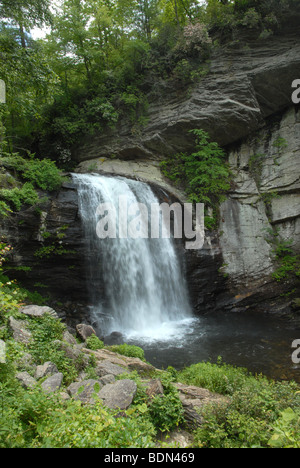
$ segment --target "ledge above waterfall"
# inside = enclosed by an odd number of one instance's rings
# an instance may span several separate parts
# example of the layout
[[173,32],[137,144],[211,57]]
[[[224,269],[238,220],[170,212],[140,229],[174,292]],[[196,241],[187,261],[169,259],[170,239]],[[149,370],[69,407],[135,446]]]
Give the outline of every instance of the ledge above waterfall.
[[186,202],[187,198],[184,192],[179,190],[173,186],[169,184],[167,180],[162,173],[158,161],[147,160],[123,160],[115,158],[113,159],[102,157],[95,159],[81,162],[75,171],[77,173],[97,173],[105,175],[121,176],[148,183],[159,187],[175,197],[182,202]]

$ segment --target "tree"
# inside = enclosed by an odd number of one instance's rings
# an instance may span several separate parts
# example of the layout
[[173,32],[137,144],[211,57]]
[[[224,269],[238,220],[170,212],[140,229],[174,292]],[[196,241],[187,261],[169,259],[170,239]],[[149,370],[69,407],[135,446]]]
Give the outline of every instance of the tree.
[[0,26],[0,75],[6,84],[6,91],[7,103],[1,113],[1,126],[3,132],[3,125],[6,129],[6,138],[10,143],[11,149],[22,146],[20,139],[26,135],[26,139],[32,133],[37,124],[41,120],[42,108],[43,104],[51,99],[55,87],[57,83],[57,77],[50,67],[44,54],[41,46],[28,37],[26,44],[26,48],[24,48],[20,41],[19,32],[18,28],[13,28],[2,23]]
[[50,11],[50,0],[1,0],[0,5],[0,17],[2,18],[2,22],[6,20],[8,23],[18,27],[22,47],[25,48],[27,43],[26,38],[26,31],[28,32],[32,28],[36,26],[40,27],[46,24],[51,24],[52,20],[52,15]]
[[185,26],[188,22],[192,22],[202,16],[203,12],[204,6],[199,4],[198,0],[161,0],[162,16],[163,22],[170,23],[175,23],[179,27]]

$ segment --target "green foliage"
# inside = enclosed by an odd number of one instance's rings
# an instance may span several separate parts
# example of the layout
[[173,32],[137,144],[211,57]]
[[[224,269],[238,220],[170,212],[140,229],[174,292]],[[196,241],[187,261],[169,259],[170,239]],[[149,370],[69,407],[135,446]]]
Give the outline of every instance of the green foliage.
[[55,411],[48,411],[39,422],[38,431],[37,435],[30,445],[35,448],[140,448],[153,447],[152,437],[154,433],[154,429],[150,422],[140,413],[138,408],[125,412],[124,416],[115,417],[114,413],[103,407],[99,401],[93,406],[83,406],[78,402],[72,401],[64,405],[56,406]]
[[269,446],[273,448],[300,448],[300,441],[299,437],[300,431],[300,413],[299,408],[297,412],[290,408],[288,408],[281,412],[280,417],[275,423],[273,427],[273,434],[268,443]]
[[233,31],[237,31],[241,28],[253,29],[262,32],[267,30],[271,35],[280,28],[281,21],[284,14],[290,8],[294,6],[295,0],[270,0],[266,1],[256,0],[237,0],[231,1],[207,0],[206,20],[211,27],[216,27],[221,31],[228,34]]
[[0,197],[14,207],[15,210],[19,211],[24,203],[31,206],[37,204],[39,201],[39,197],[32,184],[27,182],[20,188],[17,187],[12,189],[0,189]]
[[262,153],[254,153],[249,159],[249,169],[250,173],[254,178],[258,186],[260,185],[261,174],[264,161],[266,159],[266,155]]
[[183,416],[184,412],[183,407],[176,388],[172,385],[169,377],[162,380],[164,391],[164,395],[156,395],[151,401],[149,409],[149,413],[152,421],[155,427],[159,430],[163,432],[170,431],[174,429],[181,424],[184,420]]
[[104,345],[103,341],[102,341],[94,334],[91,335],[91,336],[86,339],[86,347],[89,349],[94,350],[103,349]]
[[1,153],[0,165],[9,170],[14,170],[23,180],[28,180],[31,185],[46,191],[51,191],[59,188],[64,180],[61,174],[61,172],[53,161],[46,159],[41,160],[37,159],[32,155],[27,159],[23,158],[17,153],[10,154],[8,153]]
[[64,180],[54,162],[49,160],[42,160],[34,159],[34,155],[30,155],[29,159],[25,159],[17,153],[10,154],[6,152],[0,152],[0,170],[7,170],[13,173],[14,177],[10,175],[10,182],[9,186],[0,189],[0,216],[5,217],[14,211],[19,211],[24,204],[32,206],[42,204],[46,198],[40,198],[37,190],[39,189],[52,191],[59,188]]
[[48,159],[40,160],[35,159],[31,159],[29,162],[25,163],[25,166],[22,172],[22,178],[27,179],[34,184],[39,188],[46,191],[47,190],[52,191],[58,189],[61,185],[64,179],[63,179],[59,170],[56,166],[54,162]]
[[214,392],[226,395],[230,395],[234,392],[244,387],[245,382],[252,379],[247,370],[242,368],[238,368],[222,363],[222,359],[218,358],[218,364],[213,364],[209,362],[195,364],[181,371],[178,376],[180,381],[188,384],[206,388],[213,392]]
[[155,429],[149,418],[146,405],[135,405],[121,415],[104,407],[95,395],[95,404],[90,406],[74,400],[65,401],[61,400],[59,394],[45,394],[38,385],[34,389],[26,390],[22,388],[14,377],[14,368],[10,365],[0,365],[0,448],[135,448],[154,447],[153,439],[155,434]]
[[63,245],[53,243],[50,245],[41,247],[41,248],[37,250],[34,254],[34,256],[40,259],[48,259],[53,257],[54,256],[60,256],[73,254],[76,252],[75,251],[67,249],[64,248]]
[[133,345],[124,344],[118,345],[116,345],[109,347],[112,351],[128,357],[135,357],[140,359],[145,362],[144,350],[141,348],[137,346]]
[[36,364],[42,364],[48,361],[55,363],[59,371],[63,373],[64,377],[64,382],[67,384],[75,380],[78,373],[74,364],[70,359],[66,357],[65,353],[61,347],[60,343],[56,342],[62,340],[65,326],[57,319],[46,313],[43,317],[37,317],[31,320],[29,325],[32,336],[32,342],[29,346],[30,351],[35,360]]
[[202,363],[194,365],[179,373],[179,380],[187,384],[202,386],[212,391],[226,395],[228,400],[218,404],[206,406],[201,413],[204,423],[195,433],[195,446],[210,448],[239,448],[268,447],[272,444],[271,440],[277,441],[278,429],[282,424],[282,413],[290,407],[293,414],[292,421],[298,421],[293,430],[289,421],[289,433],[290,439],[281,439],[280,443],[285,443],[289,440],[296,444],[299,437],[300,396],[298,390],[298,385],[294,382],[273,382],[262,376],[253,376],[244,369],[236,368],[219,362],[218,364]]
[[273,273],[271,277],[279,282],[289,280],[294,280],[300,278],[300,256],[294,252],[292,248],[293,240],[282,240],[278,231],[272,229],[268,231],[268,235],[266,239],[273,247],[272,251],[275,256],[275,260],[277,264],[277,267]]
[[208,133],[202,130],[193,130],[192,132],[196,137],[196,152],[189,154],[179,154],[169,158],[161,163],[162,172],[168,178],[184,188],[191,202],[200,203],[204,203],[206,207],[214,209],[214,218],[206,217],[206,226],[211,229],[216,223],[218,205],[224,200],[224,195],[230,188],[230,173],[229,166],[226,160],[224,151],[214,142],[210,142]]

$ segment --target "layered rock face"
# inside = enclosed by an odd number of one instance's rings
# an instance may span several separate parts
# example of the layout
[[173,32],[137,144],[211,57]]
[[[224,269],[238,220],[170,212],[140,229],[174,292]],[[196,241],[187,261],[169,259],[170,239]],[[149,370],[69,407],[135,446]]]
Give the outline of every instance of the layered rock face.
[[220,48],[212,54],[209,73],[196,85],[182,91],[171,89],[163,82],[157,84],[149,99],[149,107],[147,113],[147,124],[143,127],[137,128],[123,120],[118,126],[92,138],[76,148],[74,157],[79,162],[103,157],[133,160],[158,160],[168,155],[192,149],[194,144],[193,138],[187,131],[197,128],[207,130],[213,140],[224,146],[247,137],[250,133],[259,129],[265,124],[265,119],[284,109],[291,104],[292,82],[300,76],[300,40],[298,32],[298,24],[294,27],[290,17],[281,35],[262,40],[251,41],[243,40],[242,32],[238,40],[228,46]]
[[[281,242],[288,241],[295,253],[300,252],[300,129],[300,115],[296,108],[291,108],[281,116],[272,121],[263,129],[247,139],[237,148],[230,152],[229,160],[234,176],[234,189],[221,207],[220,245],[224,262],[221,269],[228,278],[229,287],[237,296],[238,302],[247,303],[262,299],[263,307],[273,310],[284,308],[285,300],[278,299],[284,290],[283,285],[273,281],[271,275],[276,267],[274,252],[274,241],[275,237]],[[286,285],[289,290],[293,289],[293,285]]]
[[[31,291],[36,291],[45,297],[50,296],[62,302],[72,301],[82,303],[88,300],[84,273],[85,264],[84,239],[80,220],[78,214],[78,198],[76,190],[71,183],[65,183],[59,191],[48,194],[48,201],[38,209],[34,207],[24,208],[18,213],[1,224],[1,233],[6,236],[14,248],[12,256],[8,265],[10,277],[18,279],[21,284]],[[44,192],[41,197],[45,196]]]
[[272,246],[267,240],[270,229],[277,230],[283,240],[288,240],[296,251],[300,252],[300,115],[295,109],[291,109],[283,115],[282,119],[261,131],[241,145],[237,150],[231,152],[229,160],[234,174],[235,188],[221,208],[221,224],[222,234],[220,241],[225,265],[224,269],[236,283],[264,279],[273,269],[273,263],[271,254]]

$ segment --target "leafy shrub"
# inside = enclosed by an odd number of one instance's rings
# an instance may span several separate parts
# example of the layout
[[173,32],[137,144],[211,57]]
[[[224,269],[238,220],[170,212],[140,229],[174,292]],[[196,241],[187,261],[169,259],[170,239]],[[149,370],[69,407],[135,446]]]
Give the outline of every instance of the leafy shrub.
[[300,277],[300,256],[296,254],[293,250],[291,246],[293,242],[292,240],[282,240],[278,231],[277,230],[269,229],[266,239],[273,247],[272,253],[275,255],[275,259],[277,264],[277,267],[273,273],[271,277],[279,282],[284,280],[297,279]]
[[69,401],[64,408],[61,404],[50,412],[48,411],[40,421],[37,436],[32,442],[31,446],[37,448],[145,448],[154,446],[152,439],[155,431],[148,419],[143,417],[138,408],[131,409],[125,412],[124,416],[115,417],[115,413],[105,408],[98,402],[92,406],[84,406],[75,401]]
[[[59,371],[63,373],[64,377],[64,382],[67,384],[75,380],[78,374],[75,364],[68,358],[57,341],[61,341],[63,337],[63,333],[65,329],[65,325],[63,324],[57,319],[48,314],[43,315],[45,316],[32,318],[29,324],[30,330],[32,334],[32,340],[29,349],[34,359],[36,364],[42,364],[48,361],[55,363]],[[77,365],[81,365],[79,361]]]
[[225,159],[225,154],[216,142],[210,142],[208,133],[202,130],[193,130],[192,132],[196,137],[196,152],[189,154],[178,154],[169,158],[161,163],[161,168],[164,175],[184,188],[191,202],[200,203],[204,203],[207,211],[210,206],[214,211],[214,218],[206,216],[206,226],[209,228],[213,227],[217,218],[218,204],[224,200],[224,195],[230,188],[230,173],[229,166]]
[[48,159],[39,160],[37,159],[31,159],[30,161],[26,161],[25,167],[22,171],[22,177],[23,177],[33,183],[39,188],[43,190],[48,190],[50,191],[58,189],[61,185],[64,179],[63,179],[59,170],[56,166],[54,162]]
[[0,448],[133,448],[154,447],[152,440],[155,434],[155,430],[142,405],[129,409],[123,416],[117,415],[113,412],[103,407],[101,402],[97,400],[94,406],[82,405],[79,401],[71,400],[66,402],[60,399],[58,394],[47,394],[41,391],[38,386],[30,390],[23,389],[14,377],[13,367],[0,364]]
[[156,395],[151,401],[149,408],[149,413],[152,421],[155,427],[159,430],[163,432],[170,431],[175,428],[184,421],[183,416],[184,412],[182,404],[177,390],[171,383],[172,378],[168,374],[162,377],[162,382],[164,390],[164,395]]
[[12,212],[12,209],[19,211],[23,204],[34,205],[41,203],[46,199],[40,199],[37,189],[47,190],[52,191],[59,188],[64,180],[54,162],[48,159],[40,160],[34,159],[34,155],[30,155],[30,159],[25,159],[17,153],[8,153],[2,152],[0,159],[0,168],[14,172],[16,178],[11,178],[15,181],[11,186],[0,189],[0,216],[5,217]]
[[104,346],[104,344],[96,335],[92,334],[91,336],[86,339],[86,347],[91,350],[93,350],[102,349]]
[[144,351],[143,349],[139,347],[134,345],[123,344],[121,345],[115,345],[109,348],[112,350],[112,351],[128,357],[133,357],[141,359],[143,361],[145,361]]
[[39,197],[32,184],[27,181],[21,188],[17,187],[10,189],[0,189],[0,198],[1,198],[13,205],[16,210],[19,211],[23,204],[34,205],[39,202]]
[[[295,382],[273,382],[262,376],[253,376],[244,369],[240,369],[224,364],[201,363],[192,366],[179,373],[179,379],[185,383],[202,386],[212,391],[229,395],[228,401],[220,404],[206,406],[201,413],[204,423],[195,433],[195,445],[199,447],[218,448],[235,448],[266,447],[270,446],[270,440],[276,440],[272,438],[281,423],[281,415],[288,407],[297,415],[300,410],[300,395],[298,391],[299,387]],[[294,431],[290,436],[291,441],[299,439],[299,426],[296,425]]]
[[273,427],[273,434],[268,443],[269,446],[273,448],[300,448],[300,440],[299,436],[300,432],[300,412],[299,408],[297,412],[290,408],[288,408],[281,412],[279,419],[275,423]]
[[29,160],[22,157],[17,153],[2,153],[0,160],[0,163],[3,167],[17,171],[22,178],[29,181],[37,187],[43,190],[54,190],[58,188],[64,180],[59,169],[56,167],[55,162],[48,159],[35,159],[33,154],[30,155]]
[[209,51],[212,41],[209,35],[206,25],[198,22],[194,24],[191,23],[184,27],[183,34],[184,41],[182,45],[182,48],[185,53],[191,56],[197,56],[201,55],[206,57],[209,55]]
[[206,388],[213,392],[215,392],[226,395],[230,395],[235,391],[242,388],[246,381],[253,378],[249,374],[247,370],[242,368],[238,368],[222,363],[220,358],[218,364],[213,364],[209,362],[205,362],[192,365],[179,373],[178,377],[180,381],[188,384]]

